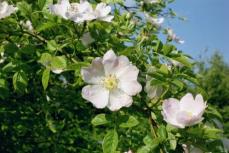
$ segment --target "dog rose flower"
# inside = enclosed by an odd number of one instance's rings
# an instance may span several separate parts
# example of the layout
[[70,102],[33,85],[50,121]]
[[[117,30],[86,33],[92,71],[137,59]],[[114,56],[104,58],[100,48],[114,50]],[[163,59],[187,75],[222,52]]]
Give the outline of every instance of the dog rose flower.
[[54,14],[63,17],[64,19],[68,19],[73,21],[76,23],[81,23],[85,21],[90,21],[95,19],[105,21],[110,23],[114,16],[108,15],[111,11],[111,7],[106,5],[105,3],[101,3],[97,4],[96,8],[94,10],[91,4],[87,1],[85,1],[81,0],[80,3],[69,3],[69,0],[60,0],[57,4],[51,5],[49,6],[49,10]]
[[4,18],[9,16],[17,10],[17,8],[12,5],[10,5],[5,1],[1,2],[0,3],[0,19]]
[[87,100],[91,102],[96,108],[103,108],[108,107],[112,111],[116,111],[123,107],[128,107],[133,103],[132,97],[138,93],[143,89],[137,79],[139,71],[137,67],[131,64],[126,56],[116,56],[113,50],[108,50],[102,58],[98,57],[93,60],[91,66],[81,69],[81,74],[84,81],[90,85],[85,86],[82,90],[82,97]]
[[204,112],[206,107],[207,107],[206,102],[204,102],[202,95],[199,94],[194,98],[192,94],[189,93],[182,97],[180,101],[174,98],[171,98],[164,100],[162,107],[162,114],[165,121],[170,124],[178,128],[185,128],[185,126],[190,126],[198,123],[202,121],[203,119],[202,115],[203,115]]
[[94,17],[98,20],[106,21],[107,22],[111,22],[111,20],[112,20],[114,16],[108,15],[111,11],[111,7],[106,5],[105,3],[101,3],[97,4],[97,5],[94,12],[96,17]]
[[69,7],[70,7],[70,5],[69,0],[58,0],[60,1],[56,4],[52,5],[49,6],[50,13],[51,12],[56,15],[63,17],[64,19],[68,19],[66,15],[67,12]]
[[95,15],[94,14],[93,9],[90,3],[86,1],[80,1],[80,3],[71,3],[70,7],[69,7],[67,12],[66,14],[68,18],[76,23],[81,23],[85,21],[90,21],[94,19],[95,19]]

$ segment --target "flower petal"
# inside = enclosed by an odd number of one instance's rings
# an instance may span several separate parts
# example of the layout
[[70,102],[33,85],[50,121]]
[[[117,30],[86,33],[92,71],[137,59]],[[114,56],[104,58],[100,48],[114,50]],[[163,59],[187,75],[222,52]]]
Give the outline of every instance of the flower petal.
[[50,4],[49,9],[53,14],[63,17],[65,19],[67,19],[66,14],[67,10],[70,5],[69,0],[60,0],[57,4],[51,5]]
[[101,18],[98,19],[100,20],[108,22],[111,22],[114,17],[115,16],[108,15],[108,16]]
[[102,59],[98,57],[96,58],[92,61],[92,62],[91,66],[87,68],[82,68],[81,70],[81,74],[84,81],[88,83],[95,84],[100,84],[102,79],[105,75],[103,66],[102,61]]
[[204,119],[200,116],[193,116],[192,114],[188,114],[190,113],[186,111],[180,111],[182,112],[178,112],[176,115],[178,116],[176,116],[177,122],[178,122],[186,126],[190,126],[198,123],[202,121]]
[[171,98],[164,100],[164,101],[162,105],[162,114],[165,121],[170,124],[176,127],[180,128],[184,128],[184,125],[177,122],[176,115],[178,113],[179,109],[179,101],[177,99],[173,98]]
[[126,94],[126,93],[119,89],[116,90],[112,91],[111,90],[110,95],[109,102],[107,106],[111,111],[116,111],[123,107],[129,107],[132,103],[133,102],[132,97]]
[[96,14],[97,12],[97,17],[99,18],[107,16],[111,11],[111,7],[106,5],[106,4],[102,2],[98,4],[97,5],[95,9]]
[[89,85],[85,86],[82,90],[82,97],[87,100],[91,102],[96,108],[103,108],[107,106],[109,98],[109,91],[104,88],[103,86],[97,85]]
[[119,80],[124,81],[136,81],[138,76],[139,71],[137,67],[133,65],[129,65],[124,67],[123,67],[118,71],[116,72],[116,76],[117,76]]
[[135,95],[141,91],[142,89],[142,88],[141,84],[136,81],[127,81],[129,82],[124,81],[120,81],[118,87],[119,85],[119,88],[129,95],[131,96]]
[[203,99],[201,95],[197,95],[195,102],[194,99],[192,95],[192,94],[189,93],[187,94],[183,97],[181,99],[180,104],[180,108],[181,110],[190,112],[195,115],[197,116],[199,114],[204,111],[205,107],[206,107],[203,101]]
[[107,75],[115,73],[114,72],[116,67],[117,67],[119,62],[117,57],[113,50],[110,50],[106,52],[103,57],[103,62],[102,62],[104,65],[105,74]]

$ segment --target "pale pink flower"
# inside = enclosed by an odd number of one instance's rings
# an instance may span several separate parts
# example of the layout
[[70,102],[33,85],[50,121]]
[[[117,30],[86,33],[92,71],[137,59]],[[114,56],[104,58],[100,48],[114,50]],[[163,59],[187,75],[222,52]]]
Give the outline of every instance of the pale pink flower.
[[1,2],[0,3],[0,19],[5,18],[9,16],[17,10],[17,8],[12,5],[10,5],[5,1]]
[[164,100],[162,107],[162,114],[166,122],[176,127],[181,128],[185,128],[185,126],[190,126],[198,123],[202,121],[203,119],[202,115],[203,115],[204,112],[206,107],[207,107],[206,102],[204,102],[202,95],[199,94],[194,98],[192,94],[189,93],[182,97],[180,101],[174,98],[171,98]]
[[111,12],[111,7],[106,5],[106,4],[102,2],[98,4],[97,5],[94,11],[95,17],[97,20],[103,20],[101,21],[111,22],[111,20],[115,17],[108,14]]
[[95,58],[92,62],[91,66],[81,69],[81,74],[84,81],[90,85],[85,86],[82,90],[82,97],[87,100],[91,102],[96,108],[103,108],[108,107],[112,111],[118,110],[123,107],[128,107],[133,103],[132,97],[138,93],[142,90],[141,84],[137,80],[138,75],[139,71],[137,67],[131,64],[126,56],[116,56],[113,50],[108,50],[103,57],[104,58],[99,57]]

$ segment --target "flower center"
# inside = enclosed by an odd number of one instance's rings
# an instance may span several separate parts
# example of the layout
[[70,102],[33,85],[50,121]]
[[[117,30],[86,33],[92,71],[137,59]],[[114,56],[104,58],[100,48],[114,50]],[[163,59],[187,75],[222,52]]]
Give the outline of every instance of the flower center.
[[190,117],[194,116],[193,115],[193,113],[188,111],[186,111],[187,115]]
[[118,82],[118,81],[115,75],[111,75],[110,73],[110,75],[106,76],[103,81],[103,84],[105,88],[109,90],[113,90],[113,89],[117,88]]

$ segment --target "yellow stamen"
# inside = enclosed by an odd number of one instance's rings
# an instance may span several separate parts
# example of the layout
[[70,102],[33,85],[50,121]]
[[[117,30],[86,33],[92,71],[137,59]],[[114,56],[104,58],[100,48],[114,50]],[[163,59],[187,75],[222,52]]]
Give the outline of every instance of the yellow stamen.
[[110,75],[112,74],[108,75],[108,76],[104,78],[103,83],[104,87],[109,90],[113,90],[113,89],[117,88],[118,82],[117,77],[116,79],[115,75]]

